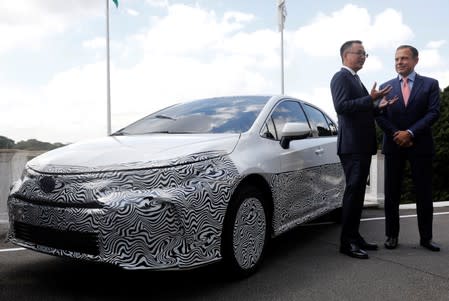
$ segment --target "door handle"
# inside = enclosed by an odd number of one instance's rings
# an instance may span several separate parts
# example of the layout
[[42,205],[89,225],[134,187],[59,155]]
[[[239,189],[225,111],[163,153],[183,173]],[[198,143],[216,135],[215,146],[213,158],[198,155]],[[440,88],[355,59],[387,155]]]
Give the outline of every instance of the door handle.
[[320,147],[321,148],[316,149],[315,152],[316,155],[322,155],[324,153],[324,149]]

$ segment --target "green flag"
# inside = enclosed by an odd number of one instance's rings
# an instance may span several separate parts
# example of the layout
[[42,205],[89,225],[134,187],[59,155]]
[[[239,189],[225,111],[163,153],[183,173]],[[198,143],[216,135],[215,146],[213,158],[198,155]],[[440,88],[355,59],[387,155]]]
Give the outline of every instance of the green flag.
[[113,0],[113,1],[117,8],[118,8],[118,0]]

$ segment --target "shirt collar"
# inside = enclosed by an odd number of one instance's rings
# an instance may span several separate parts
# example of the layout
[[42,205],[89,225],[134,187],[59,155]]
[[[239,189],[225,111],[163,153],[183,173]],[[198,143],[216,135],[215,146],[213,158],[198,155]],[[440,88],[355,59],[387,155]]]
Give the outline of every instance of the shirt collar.
[[350,68],[344,65],[341,67],[344,68],[351,72],[351,73],[353,76],[357,73],[354,71]]
[[[409,81],[414,82],[417,74],[416,73],[414,70],[413,72],[408,75],[407,77]],[[402,81],[403,77],[400,75],[398,75],[399,82],[400,81]]]

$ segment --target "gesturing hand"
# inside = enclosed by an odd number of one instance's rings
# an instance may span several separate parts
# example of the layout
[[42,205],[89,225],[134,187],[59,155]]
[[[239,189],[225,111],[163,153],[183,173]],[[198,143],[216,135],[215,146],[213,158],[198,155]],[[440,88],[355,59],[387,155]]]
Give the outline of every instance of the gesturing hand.
[[385,96],[392,90],[392,86],[390,85],[389,85],[378,91],[377,89],[376,91],[377,82],[374,82],[374,84],[371,90],[370,95],[373,101],[374,101]]
[[388,100],[386,97],[383,97],[381,101],[379,102],[379,106],[377,106],[381,109],[385,107],[393,104],[399,99],[398,96],[396,96]]

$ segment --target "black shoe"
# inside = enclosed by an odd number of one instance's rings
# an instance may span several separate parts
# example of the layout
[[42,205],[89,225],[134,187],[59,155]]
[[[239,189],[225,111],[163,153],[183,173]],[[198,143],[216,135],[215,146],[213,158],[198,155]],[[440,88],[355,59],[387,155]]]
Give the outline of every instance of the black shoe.
[[438,252],[440,251],[440,249],[439,245],[438,245],[431,240],[421,240],[420,243],[420,245],[427,249],[431,251]]
[[344,246],[340,246],[340,253],[347,255],[354,258],[363,259],[368,259],[369,257],[367,253],[357,245],[352,243],[349,244]]
[[384,244],[387,249],[393,249],[397,248],[398,244],[398,238],[396,237],[387,237],[387,239]]
[[378,248],[377,244],[373,243],[370,243],[366,242],[363,238],[362,240],[359,244],[360,248],[364,250],[372,250],[370,251],[378,250]]

